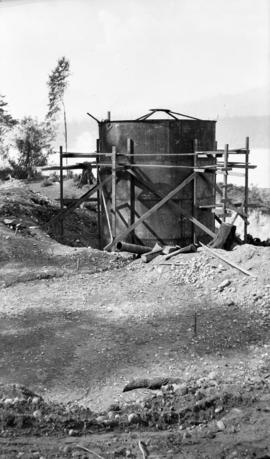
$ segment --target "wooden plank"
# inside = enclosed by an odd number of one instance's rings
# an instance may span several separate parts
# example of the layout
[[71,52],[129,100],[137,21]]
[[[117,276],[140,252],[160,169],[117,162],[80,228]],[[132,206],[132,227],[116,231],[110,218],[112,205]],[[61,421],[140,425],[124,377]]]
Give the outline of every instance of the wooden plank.
[[112,229],[112,235],[114,239],[116,236],[116,148],[114,145],[112,148],[112,200],[111,215],[112,225],[111,223]]
[[97,152],[82,153],[84,152],[71,152],[63,153],[63,157],[70,158],[87,158],[91,157],[95,158],[97,156],[108,156],[110,157],[112,153],[110,152],[102,152],[95,151]]
[[[206,154],[213,155],[218,154],[218,155],[222,154],[223,156],[224,152],[224,149],[216,149],[218,150],[208,151],[210,150],[203,151],[199,151],[196,153],[201,154]],[[245,154],[245,149],[233,149],[228,151],[229,154],[236,154],[234,155],[241,154]]]
[[[214,233],[204,225],[195,218],[190,216],[187,212],[183,210],[179,204],[176,204],[172,201],[168,201],[168,205],[173,209],[174,213],[178,216],[179,214],[184,216],[190,221],[196,225],[212,237],[215,237],[215,233]],[[154,193],[157,197],[162,198],[166,196],[165,194],[160,192],[155,189],[155,187],[148,182],[147,183],[142,180],[136,175],[135,175],[137,180],[139,181],[144,188],[149,190]],[[129,173],[134,173],[133,171],[129,170]]]
[[[60,146],[59,155],[59,159],[60,177],[60,208],[62,212],[63,210],[64,203],[63,198],[63,150],[62,146]],[[63,237],[64,230],[63,223],[63,219],[60,223],[60,236]]]
[[171,253],[168,254],[163,257],[166,260],[170,259],[173,257],[178,255],[182,253],[194,253],[198,250],[197,249],[196,245],[192,244],[191,244],[187,246],[176,250]]
[[201,242],[200,241],[200,245],[206,250],[211,253],[214,257],[218,258],[226,263],[232,267],[251,277],[256,278],[256,276],[245,270],[236,264],[228,260],[221,255],[215,252],[215,250],[208,247]]
[[[98,240],[98,246],[100,250],[101,248],[102,243],[101,226],[101,197],[100,190],[97,190],[97,220]],[[98,184],[101,182],[100,177],[100,170],[98,166],[99,162],[99,156],[96,156],[97,170],[96,169],[97,175],[97,182]],[[100,138],[96,139],[96,152],[98,153],[100,150]]]
[[[189,169],[193,170],[194,166],[173,165],[159,164],[143,164],[137,163],[135,164],[131,164],[127,165],[130,167],[137,168],[145,168],[149,167],[154,168],[159,168],[157,167],[164,168],[183,169]],[[208,165],[207,168],[208,169],[214,170],[217,168],[216,165]],[[124,166],[125,166],[128,164],[119,162],[118,164]]]
[[[133,224],[135,221],[135,199],[136,201],[135,194],[135,184],[133,175],[129,174],[129,178],[130,196],[130,222],[128,223]],[[131,138],[127,138],[127,153],[129,157],[130,164],[134,164],[134,154],[133,156],[134,150],[134,146],[133,142]],[[131,240],[134,244],[135,242],[135,234],[133,230],[131,233]]]
[[[92,168],[96,168],[97,166],[97,164],[95,163],[88,163],[90,162],[86,163],[85,164],[85,166],[83,163],[73,165],[63,166],[62,165],[62,170],[71,170],[82,169],[87,166],[86,165],[87,164],[89,165],[90,164]],[[53,171],[60,170],[60,166],[48,166],[41,169],[44,171],[48,171],[52,170]]]
[[103,186],[101,189],[101,195],[104,209],[107,223],[110,236],[111,242],[113,239],[113,237],[111,225],[110,221],[109,216],[108,210],[104,193]]
[[[194,173],[195,174],[193,182],[193,209],[192,207],[193,213],[193,217],[197,219],[197,176],[198,178],[197,172],[201,172],[197,170],[197,155],[195,154],[193,159]],[[195,244],[197,243],[196,232],[196,227],[193,222],[193,243]],[[198,140],[196,139],[195,138],[193,147],[194,153],[196,153],[198,149]]]
[[[228,168],[235,169],[235,168],[238,169],[254,169],[258,167],[255,165],[248,164],[247,166],[245,165],[228,163]],[[222,166],[222,164],[221,163],[217,163],[218,166]]]
[[95,153],[64,153],[63,156],[65,158],[96,158],[97,154]]
[[[220,195],[223,196],[223,192],[220,187],[216,184],[212,184],[208,178],[205,174],[200,174],[200,175],[203,179],[204,180],[212,187],[213,186]],[[238,211],[237,207],[234,206],[232,202],[228,197],[227,200],[227,207],[231,210],[238,212]],[[243,219],[247,218],[247,214],[245,214],[244,211],[241,215],[239,214]]]
[[227,169],[228,165],[228,156],[229,146],[230,145],[226,144],[224,150],[224,167],[223,186],[223,222],[227,221],[226,220],[226,216],[227,210],[226,212],[227,196],[228,192],[227,188],[228,182],[228,173]]
[[194,173],[190,175],[182,182],[175,188],[160,200],[160,201],[147,211],[137,220],[119,235],[115,238],[113,242],[108,244],[104,249],[109,250],[113,245],[122,240],[133,230],[140,224],[142,223],[155,212],[167,202],[176,194],[194,179]]
[[[249,194],[248,196],[249,190],[248,188],[249,184],[249,169],[248,165],[249,159],[249,137],[247,137],[246,140],[246,145],[245,164],[245,185],[244,204],[244,210],[246,215],[248,215],[248,204]],[[244,241],[247,242],[247,224],[248,226],[247,218],[244,223]]]
[[212,204],[208,205],[199,205],[198,207],[201,209],[209,209],[214,208],[223,207],[223,204]]
[[111,179],[111,175],[107,176],[103,181],[98,184],[96,184],[79,198],[75,200],[74,201],[68,208],[64,209],[61,211],[56,215],[48,222],[45,224],[41,226],[43,227],[47,227],[58,220],[58,219],[63,218],[70,212],[74,210],[83,202],[88,198],[94,194]]

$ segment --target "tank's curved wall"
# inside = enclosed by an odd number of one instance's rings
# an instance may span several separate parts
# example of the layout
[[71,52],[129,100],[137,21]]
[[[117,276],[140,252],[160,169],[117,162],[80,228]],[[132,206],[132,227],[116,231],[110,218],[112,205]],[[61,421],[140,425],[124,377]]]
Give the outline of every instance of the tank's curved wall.
[[[198,139],[198,146],[200,150],[213,150],[215,143],[215,121],[179,120],[147,120],[143,121],[105,121],[100,124],[100,152],[111,152],[114,145],[118,154],[127,154],[127,139],[132,139],[134,155],[139,154],[145,154],[145,156],[134,157],[134,164],[157,164],[186,166],[191,168],[184,169],[178,168],[141,167],[136,168],[137,173],[147,182],[152,184],[159,191],[166,193],[173,189],[192,173],[193,156],[162,156],[161,153],[193,153],[194,139]],[[168,202],[139,226],[125,240],[152,246],[158,241],[163,244],[183,244],[190,243],[193,238],[193,225],[183,217],[175,215]],[[154,194],[135,185],[133,189],[135,199],[131,202],[131,184],[130,175],[126,172],[118,172],[117,177],[117,195],[116,199],[117,211],[116,221],[117,235],[121,233],[125,228],[142,215],[159,200]],[[191,215],[193,211],[193,181],[174,197],[174,201]],[[197,185],[198,204],[214,204],[215,200],[213,188],[204,181],[198,178]],[[210,209],[204,210],[197,209],[198,219],[210,229],[214,231],[214,216]],[[105,246],[109,241],[109,235],[105,215],[102,215],[102,242]],[[196,232],[200,240],[207,242],[210,237],[196,227]],[[110,213],[111,195],[111,184],[106,186],[106,195]],[[198,160],[206,164],[213,164],[215,160],[211,157]],[[110,169],[101,168],[101,178],[110,173]],[[206,173],[211,182],[215,181],[215,173]],[[125,162],[126,158],[119,156],[120,162]],[[109,159],[105,157],[102,161],[108,163]],[[154,154],[150,157],[146,154]]]

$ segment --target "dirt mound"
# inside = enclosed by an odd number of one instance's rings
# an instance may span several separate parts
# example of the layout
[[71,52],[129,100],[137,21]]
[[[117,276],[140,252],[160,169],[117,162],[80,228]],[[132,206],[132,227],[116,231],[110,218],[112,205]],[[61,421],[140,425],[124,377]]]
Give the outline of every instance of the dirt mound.
[[[269,418],[267,414],[270,408],[269,389],[268,380],[262,379],[236,386],[225,386],[210,378],[191,380],[187,383],[165,386],[159,391],[136,403],[114,404],[106,411],[99,413],[94,413],[89,409],[76,405],[64,405],[47,403],[37,396],[28,396],[29,390],[25,397],[2,398],[0,402],[2,433],[2,438],[8,442],[1,446],[7,457],[13,457],[14,451],[26,454],[36,446],[39,456],[45,453],[47,457],[89,457],[85,452],[98,457],[107,458],[121,458],[154,457],[185,458],[202,458],[269,457],[270,447],[268,440]],[[260,441],[258,445],[250,440],[259,434]],[[33,437],[42,435],[48,441],[33,440]],[[18,440],[22,434],[24,439],[23,446]],[[16,444],[11,440],[16,434]],[[258,427],[263,418],[264,424]]]
[[59,229],[55,226],[49,230],[49,234],[46,233],[44,225],[55,215],[59,212],[59,207],[47,197],[29,190],[25,184],[18,182],[16,187],[9,185],[0,188],[0,264],[1,268],[0,279],[0,285],[9,286],[17,282],[23,282],[35,279],[46,279],[84,271],[93,273],[122,266],[126,263],[126,258],[121,255],[110,254],[94,249],[90,243],[97,241],[93,238],[96,228],[95,219],[88,210],[76,210],[65,218],[63,244],[57,241],[60,240]]
[[40,193],[31,191],[23,182],[21,186],[13,187],[0,187],[0,221],[5,222],[7,226],[24,235],[29,235],[31,227],[36,226],[45,229],[51,237],[68,245],[80,247],[90,246],[97,247],[98,242],[96,233],[97,229],[97,218],[95,212],[84,209],[77,209],[65,217],[64,222],[64,234],[63,239],[60,235],[60,229],[59,224],[47,227],[46,225],[59,211],[59,204]]
[[[231,458],[269,457],[269,387],[270,357],[269,353],[270,295],[270,248],[242,245],[229,252],[214,250],[252,275],[248,276],[201,249],[197,253],[174,256],[167,263],[161,256],[146,265],[139,259],[131,263],[120,254],[102,252],[90,247],[73,247],[60,244],[41,229],[40,225],[59,208],[56,203],[19,185],[15,189],[8,186],[1,196],[0,219],[0,279],[2,288],[0,343],[2,351],[1,366],[1,383],[19,381],[26,386],[12,385],[0,387],[0,419],[1,423],[0,450],[3,457],[89,457],[91,449],[104,458],[124,457],[141,458],[143,443],[153,457],[182,458]],[[156,376],[170,383],[156,391],[150,391],[151,384],[130,392],[122,392],[125,385],[133,379],[153,380]],[[33,279],[37,281],[29,283],[11,284]],[[35,392],[27,391],[30,386]]]

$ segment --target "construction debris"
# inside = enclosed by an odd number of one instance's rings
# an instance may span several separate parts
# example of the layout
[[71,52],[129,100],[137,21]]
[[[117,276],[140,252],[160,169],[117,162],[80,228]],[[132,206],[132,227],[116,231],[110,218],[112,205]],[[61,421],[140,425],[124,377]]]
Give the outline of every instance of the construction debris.
[[121,251],[139,254],[137,255],[147,253],[152,251],[151,247],[144,246],[135,244],[128,243],[121,241],[119,241],[116,246],[117,251]]
[[159,255],[163,253],[163,249],[159,244],[155,244],[154,248],[149,252],[145,254],[143,254],[141,258],[144,263],[149,263],[147,262],[151,261]]
[[222,222],[220,226],[217,234],[215,238],[209,244],[210,247],[214,248],[218,248],[227,250],[231,250],[235,241],[235,237],[236,227],[237,226],[227,223]]
[[197,247],[193,244],[191,244],[185,247],[181,248],[180,248],[177,250],[170,253],[163,258],[166,260],[167,260],[179,254],[184,253],[195,253],[197,251]]
[[237,269],[243,273],[247,275],[252,277],[256,277],[251,273],[245,270],[239,266],[223,257],[223,256],[217,253],[216,252],[205,245],[201,243],[201,246],[206,250],[213,256],[218,258],[224,262]]

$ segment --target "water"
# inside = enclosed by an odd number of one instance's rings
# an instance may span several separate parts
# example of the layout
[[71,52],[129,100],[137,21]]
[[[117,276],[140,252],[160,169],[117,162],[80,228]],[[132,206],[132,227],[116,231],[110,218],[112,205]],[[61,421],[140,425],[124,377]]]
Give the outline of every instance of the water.
[[[249,184],[250,186],[254,185],[263,188],[270,188],[270,149],[252,148],[250,152],[250,164],[257,165],[257,169],[249,169]],[[244,177],[235,177],[229,173],[229,177],[228,182],[237,185],[244,185]],[[233,161],[244,161],[244,156],[235,155],[231,155],[229,159]],[[236,169],[233,172],[245,173],[243,169]]]

